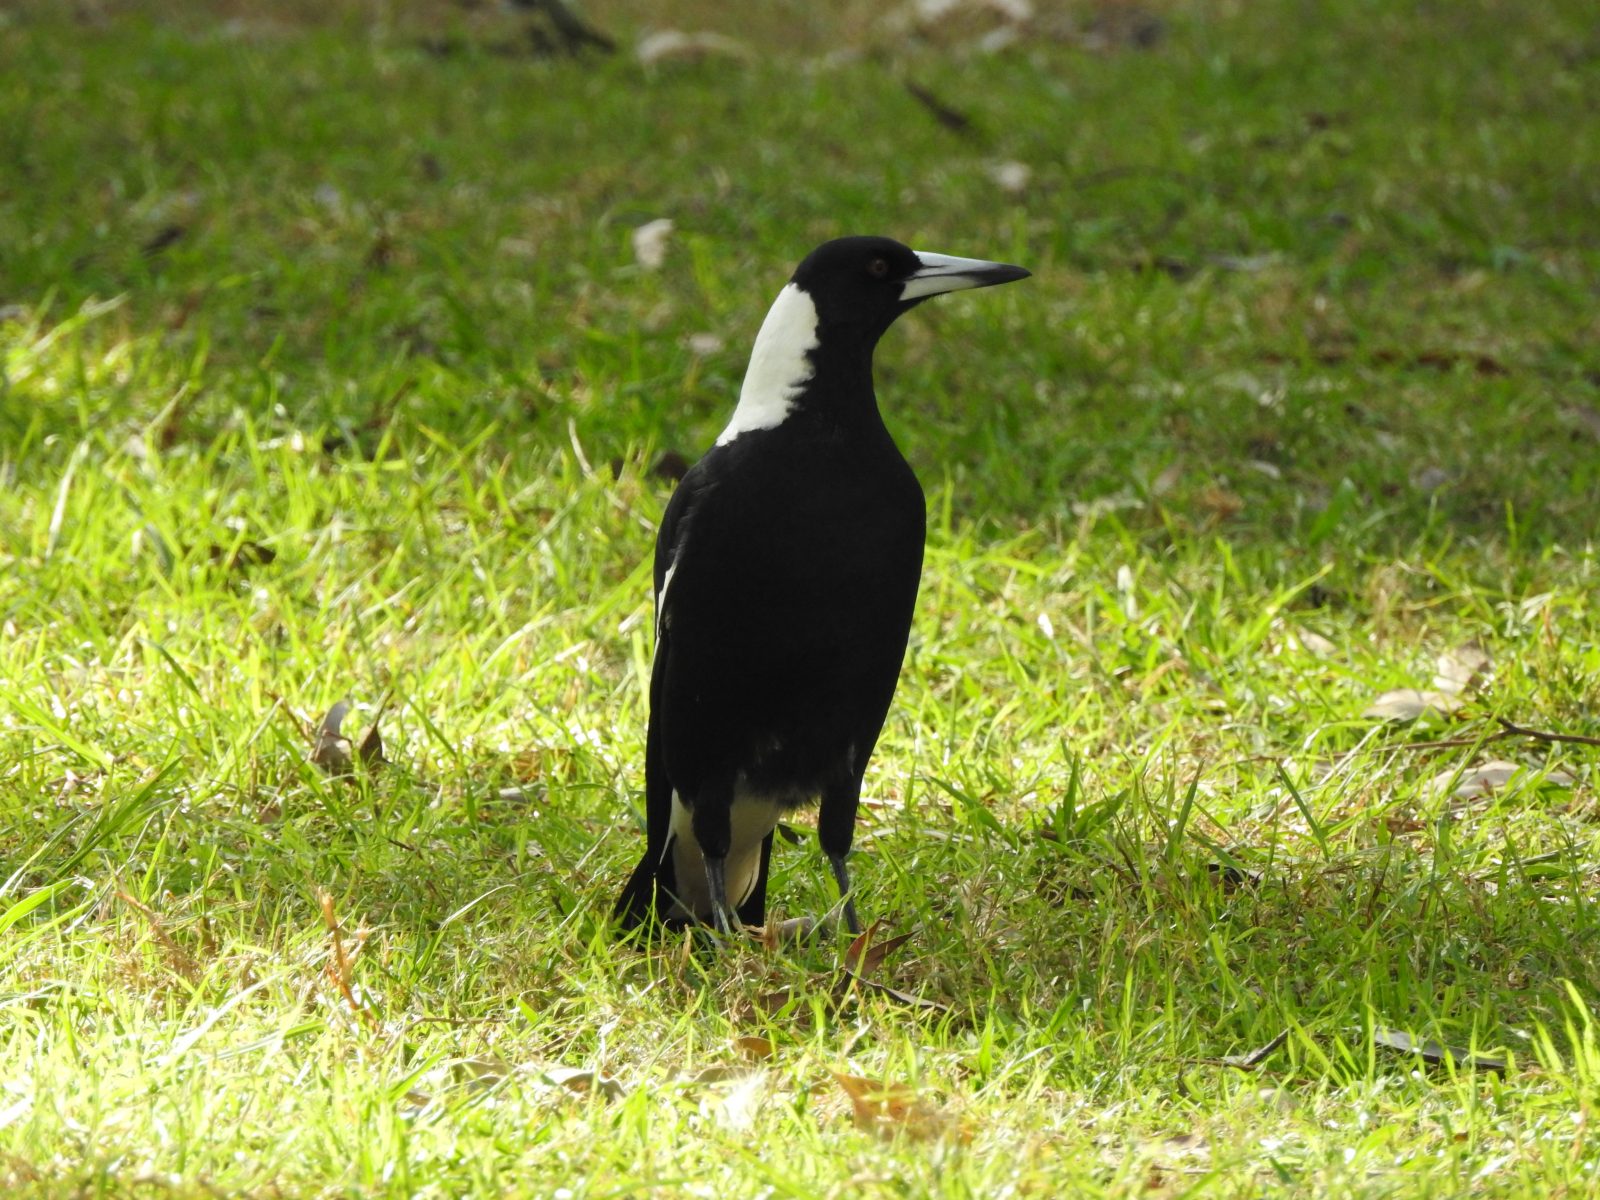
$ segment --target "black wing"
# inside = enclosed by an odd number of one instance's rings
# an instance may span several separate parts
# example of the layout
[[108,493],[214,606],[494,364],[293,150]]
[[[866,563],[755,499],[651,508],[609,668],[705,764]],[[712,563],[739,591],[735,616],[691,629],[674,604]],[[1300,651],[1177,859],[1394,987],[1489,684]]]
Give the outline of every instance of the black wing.
[[658,918],[662,909],[658,899],[663,890],[669,892],[674,888],[672,859],[666,852],[670,833],[672,785],[666,771],[662,720],[669,630],[663,609],[668,575],[681,549],[681,537],[686,528],[685,515],[704,486],[702,474],[691,468],[668,502],[657,536],[654,564],[654,592],[656,639],[649,696],[650,711],[646,751],[646,849],[617,902],[613,915],[627,930]]

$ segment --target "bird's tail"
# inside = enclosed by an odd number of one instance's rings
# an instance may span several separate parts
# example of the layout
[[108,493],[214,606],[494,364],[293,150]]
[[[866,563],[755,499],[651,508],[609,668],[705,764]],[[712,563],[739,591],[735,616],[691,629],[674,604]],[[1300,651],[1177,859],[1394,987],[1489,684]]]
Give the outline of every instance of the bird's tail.
[[654,922],[657,912],[656,902],[660,864],[656,856],[647,850],[627,882],[614,908],[613,917],[623,931],[628,931]]

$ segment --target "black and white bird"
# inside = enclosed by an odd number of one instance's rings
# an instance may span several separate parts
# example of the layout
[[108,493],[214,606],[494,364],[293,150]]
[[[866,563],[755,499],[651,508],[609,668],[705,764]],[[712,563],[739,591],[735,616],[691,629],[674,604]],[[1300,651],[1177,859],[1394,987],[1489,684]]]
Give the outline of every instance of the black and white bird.
[[735,412],[710,451],[685,475],[668,505],[657,538],[654,569],[656,630],[646,754],[646,850],[614,910],[624,929],[650,922],[763,925],[773,832],[783,814],[820,799],[818,836],[841,894],[847,927],[859,933],[846,865],[864,773],[896,688],[917,595],[925,535],[924,492],[881,420],[871,375],[874,347],[896,318],[930,296],[1024,279],[1029,271],[1000,263],[916,251],[885,237],[847,237],[825,243],[804,259],[780,293],[758,332]]

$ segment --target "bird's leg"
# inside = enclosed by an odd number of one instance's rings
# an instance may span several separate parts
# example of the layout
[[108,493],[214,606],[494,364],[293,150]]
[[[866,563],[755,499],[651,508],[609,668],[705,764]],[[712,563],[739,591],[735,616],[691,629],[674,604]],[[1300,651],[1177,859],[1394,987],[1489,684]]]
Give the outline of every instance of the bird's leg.
[[736,926],[728,901],[726,874],[726,860],[732,846],[731,806],[733,802],[733,780],[729,778],[719,786],[707,787],[695,800],[692,819],[692,831],[703,858],[710,913],[696,915],[707,920],[719,934],[730,935]]
[[860,926],[851,894],[846,858],[852,845],[862,777],[852,774],[824,790],[818,817],[818,836],[821,847],[829,863],[840,893],[842,910],[847,929],[853,936],[860,934]]
[[837,854],[828,851],[826,855],[830,865],[840,893],[844,921],[849,932],[854,936],[861,932],[859,922],[850,892],[850,882],[844,854]]
[[733,918],[728,906],[725,871],[725,858],[705,853],[704,861],[711,911],[711,923],[718,934],[729,935],[733,932]]

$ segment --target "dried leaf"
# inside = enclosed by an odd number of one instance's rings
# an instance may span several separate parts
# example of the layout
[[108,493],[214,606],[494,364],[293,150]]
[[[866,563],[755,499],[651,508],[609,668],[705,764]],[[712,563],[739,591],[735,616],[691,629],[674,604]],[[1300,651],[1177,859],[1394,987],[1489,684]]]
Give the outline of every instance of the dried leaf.
[[335,704],[320,722],[308,760],[335,778],[352,774],[354,762],[357,758],[371,770],[384,762],[382,742],[376,721],[353,750],[351,740],[341,733],[342,723],[352,705],[347,697]]
[[1239,514],[1245,507],[1245,501],[1236,494],[1214,483],[1206,486],[1195,498],[1197,503],[1212,519],[1220,521],[1229,519]]
[[343,720],[350,707],[350,701],[345,699],[336,703],[327,713],[319,725],[315,740],[309,756],[311,762],[333,776],[350,775],[353,765],[350,740],[340,733]]
[[1362,713],[1363,718],[1402,722],[1414,720],[1431,711],[1442,716],[1452,713],[1462,707],[1459,699],[1443,691],[1402,688],[1383,693]]
[[846,966],[858,975],[870,975],[880,967],[889,954],[910,939],[911,934],[907,933],[878,941],[873,940],[881,922],[874,922],[853,940],[845,955]]
[[1575,426],[1600,442],[1600,411],[1591,406],[1578,402],[1573,402],[1564,407],[1564,413]]
[[1479,646],[1470,643],[1441,654],[1438,659],[1433,685],[1438,691],[1454,694],[1459,694],[1476,688],[1486,674],[1491,664],[1490,656]]
[[185,227],[178,224],[169,224],[147,239],[140,247],[140,252],[143,257],[150,259],[157,257],[181,239],[186,233]]
[[844,976],[842,994],[846,996],[852,985],[883,995],[907,1007],[926,1012],[944,1015],[952,1012],[951,1007],[942,1003],[908,993],[877,981],[848,972]]
[[1273,1038],[1269,1042],[1246,1054],[1224,1056],[1213,1060],[1216,1064],[1247,1071],[1255,1070],[1269,1057],[1285,1044],[1290,1032],[1285,1029]]
[[1518,774],[1527,774],[1528,768],[1505,760],[1493,760],[1487,763],[1461,771],[1450,770],[1438,774],[1424,786],[1424,793],[1431,796],[1449,794],[1459,798],[1475,798],[1489,796],[1504,789]]
[[598,1093],[609,1099],[623,1099],[626,1095],[626,1089],[617,1079],[606,1076],[591,1068],[578,1068],[558,1066],[543,1067],[535,1065],[530,1065],[523,1068],[539,1076],[544,1082],[579,1094]]
[[761,1071],[748,1071],[741,1074],[711,1111],[711,1115],[722,1127],[735,1132],[745,1132],[752,1127],[766,1093],[768,1079],[766,1073]]
[[734,1038],[734,1047],[744,1056],[754,1061],[764,1061],[772,1059],[775,1055],[775,1047],[771,1040],[763,1036],[747,1035]]
[[255,566],[268,565],[275,561],[278,553],[272,548],[253,541],[244,541],[235,546],[211,545],[207,551],[210,562],[221,563],[227,570],[240,570]]
[[913,1088],[838,1072],[830,1073],[850,1099],[856,1126],[886,1139],[903,1134],[916,1138],[935,1137],[950,1126],[949,1116],[922,1098]]
[[903,80],[905,90],[925,108],[942,127],[964,137],[972,137],[976,135],[972,120],[968,115],[948,105],[928,89],[911,80]]
[[633,251],[638,265],[645,270],[657,270],[664,264],[669,239],[676,224],[669,218],[659,218],[645,223],[634,230],[632,236]]
[[1211,862],[1207,864],[1207,871],[1225,892],[1248,886],[1252,887],[1257,886],[1266,878],[1263,872],[1228,863]]
[[715,58],[748,61],[754,57],[750,49],[743,43],[726,35],[708,31],[689,33],[677,30],[662,30],[647,35],[640,40],[636,48],[636,56],[642,66],[650,68],[671,62],[696,62]]
[[1010,195],[1021,195],[1027,191],[1032,177],[1032,169],[1025,163],[1013,160],[991,164],[988,170],[989,176],[1000,190]]
[[1453,1065],[1459,1069],[1504,1073],[1508,1068],[1508,1061],[1500,1057],[1474,1054],[1443,1045],[1431,1039],[1417,1039],[1402,1031],[1379,1028],[1374,1030],[1373,1039],[1377,1046],[1399,1052],[1414,1054],[1430,1065]]
[[1310,653],[1320,658],[1329,658],[1334,656],[1338,653],[1337,646],[1329,639],[1311,630],[1302,629],[1296,631],[1295,636],[1301,647]]

